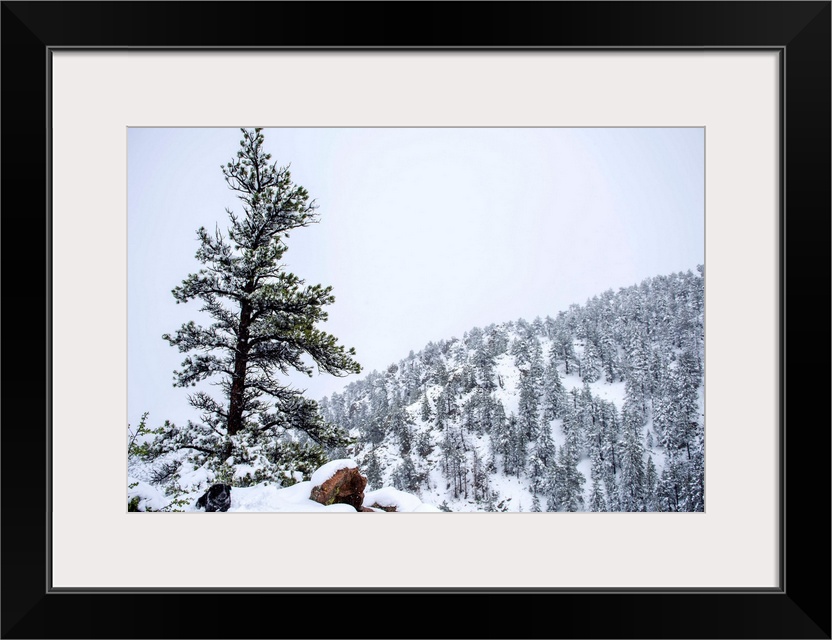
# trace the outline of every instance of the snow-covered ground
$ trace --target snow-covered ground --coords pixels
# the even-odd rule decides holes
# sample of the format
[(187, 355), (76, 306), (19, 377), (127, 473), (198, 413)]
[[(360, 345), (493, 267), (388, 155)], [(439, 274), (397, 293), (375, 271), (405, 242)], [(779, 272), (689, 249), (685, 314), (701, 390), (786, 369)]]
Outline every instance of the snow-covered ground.
[[(341, 469), (358, 467), (353, 460), (333, 460), (317, 470), (309, 481), (303, 481), (288, 487), (279, 487), (273, 484), (263, 483), (249, 487), (234, 487), (231, 492), (231, 506), (227, 512), (357, 512), (352, 506), (345, 504), (324, 505), (310, 499), (312, 488), (322, 484)], [(212, 483), (206, 477), (192, 486), (193, 490), (180, 496), (184, 504), (176, 504), (158, 488), (147, 482), (129, 476), (128, 501), (138, 497), (138, 510), (143, 511), (174, 511), (189, 512), (204, 511), (195, 506), (196, 501)], [(436, 506), (423, 503), (419, 497), (403, 492), (391, 487), (386, 487), (365, 493), (363, 505), (381, 513), (388, 510), (372, 506), (395, 507), (395, 512), (441, 512)]]

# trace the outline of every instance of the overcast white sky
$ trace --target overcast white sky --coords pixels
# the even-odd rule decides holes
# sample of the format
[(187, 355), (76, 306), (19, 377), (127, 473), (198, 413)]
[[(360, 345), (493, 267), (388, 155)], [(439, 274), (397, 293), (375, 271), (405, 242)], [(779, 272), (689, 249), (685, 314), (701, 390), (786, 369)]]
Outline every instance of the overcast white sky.
[[(282, 128), (264, 130), (266, 150), (279, 165), (291, 164), (293, 181), (306, 187), (319, 206), (320, 223), (293, 232), (285, 258), (288, 269), (311, 284), (332, 285), (336, 300), (324, 329), (355, 350), (365, 372), (381, 369), (434, 341), (460, 336), (474, 326), (553, 314), (605, 290), (632, 285), (648, 277), (690, 269), (704, 262), (704, 129), (441, 128)], [(128, 422), (135, 426), (145, 410), (153, 427), (168, 419), (180, 424), (197, 417), (187, 402), (187, 390), (172, 387), (172, 376), (185, 356), (160, 337), (190, 320), (209, 325), (211, 319), (198, 313), (199, 301), (176, 305), (170, 290), (198, 268), (196, 228), (227, 227), (226, 208), (243, 212), (219, 170), (239, 149), (240, 131), (232, 128), (130, 128), (128, 134)], [(291, 381), (318, 400), (361, 376), (339, 378), (322, 374)]]

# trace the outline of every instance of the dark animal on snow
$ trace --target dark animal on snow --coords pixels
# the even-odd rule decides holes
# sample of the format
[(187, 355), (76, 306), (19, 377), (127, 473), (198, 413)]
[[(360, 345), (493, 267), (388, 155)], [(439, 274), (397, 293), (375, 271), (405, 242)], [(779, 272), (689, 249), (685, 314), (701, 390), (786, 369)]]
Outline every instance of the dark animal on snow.
[(227, 512), (231, 503), (231, 486), (227, 484), (213, 484), (196, 502), (196, 508), (204, 508), (206, 512)]

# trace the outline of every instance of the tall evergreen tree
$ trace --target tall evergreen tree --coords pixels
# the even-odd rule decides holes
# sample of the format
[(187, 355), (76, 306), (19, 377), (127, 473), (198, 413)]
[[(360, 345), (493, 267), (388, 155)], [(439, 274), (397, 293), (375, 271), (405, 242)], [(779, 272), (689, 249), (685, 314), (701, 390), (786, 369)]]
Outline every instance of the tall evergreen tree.
[(523, 433), (526, 442), (533, 442), (538, 436), (540, 431), (539, 416), (539, 400), (543, 382), (544, 369), (541, 350), (539, 342), (535, 336), (531, 336), (526, 345), (528, 350), (523, 355), (518, 357), (517, 366), (520, 373), (518, 412), (518, 417)]
[(676, 381), (676, 416), (678, 445), (685, 448), (689, 460), (693, 457), (692, 446), (695, 440), (700, 420), (698, 397), (698, 391), (701, 383), (702, 375), (698, 368), (698, 361), (695, 355), (688, 350), (684, 350), (677, 360), (677, 366), (674, 370)]
[(593, 457), (591, 472), (591, 480), (590, 499), (589, 510), (595, 512), (603, 512), (607, 511), (607, 505), (603, 491), (603, 465), (599, 453)]
[(580, 360), (580, 373), (581, 377), (584, 382), (594, 382), (600, 378), (602, 361), (600, 352), (593, 340), (587, 339), (585, 343), (584, 352)]
[(570, 512), (582, 511), (584, 505), (583, 488), (585, 477), (576, 467), (579, 460), (576, 446), (568, 441), (558, 450), (557, 464), (559, 471), (559, 485), (557, 495), (559, 505), (562, 510)]
[(558, 359), (564, 363), (565, 371), (565, 375), (569, 376), (571, 372), (574, 372), (570, 365), (577, 364), (577, 358), (574, 350), (572, 333), (567, 323), (566, 312), (560, 312), (556, 321), (556, 326), (552, 340), (552, 351), (557, 354)]
[(422, 401), (420, 409), (421, 417), (422, 421), (426, 423), (430, 421), (432, 417), (432, 411), (429, 402), (428, 397), (426, 392), (422, 397)]
[(620, 502), (622, 511), (644, 511), (644, 504), (645, 474), (643, 436), (643, 417), (640, 404), (628, 394), (625, 398), (622, 414), (623, 418), (621, 445), (621, 459)]
[(408, 492), (413, 492), (418, 491), (420, 483), (420, 478), (412, 459), (409, 454), (402, 455), (402, 462), (395, 470), (392, 475), (391, 481), (394, 487), (400, 490)]
[(492, 455), (495, 457), (499, 456), (502, 460), (503, 464), (503, 472), (510, 473), (506, 468), (509, 442), (508, 433), (508, 422), (505, 413), (504, 405), (497, 399), (494, 404), (491, 427), (489, 434)]
[(490, 392), (497, 388), (494, 372), (495, 362), (495, 355), (492, 351), (493, 344), (490, 337), (488, 340), (480, 338), (476, 343), (475, 350), (473, 354), (473, 363), (476, 374), (476, 381), (478, 386), (486, 391)]
[(471, 465), (472, 487), (474, 501), (481, 501), (486, 500), (490, 492), (489, 473), (489, 464), (487, 459), (482, 458), (476, 448), (472, 448)]
[(532, 444), (532, 450), (529, 460), (529, 477), (531, 488), (534, 494), (545, 490), (546, 483), (548, 479), (553, 462), (555, 461), (557, 449), (553, 439), (549, 425), (545, 424), (541, 427), (540, 436)]
[(293, 369), (311, 376), (314, 370), (303, 358), (308, 355), (319, 371), (338, 376), (361, 372), (352, 349), (346, 350), (335, 338), (316, 327), (327, 319), (326, 307), (335, 301), (330, 287), (310, 285), (286, 270), (282, 262), (290, 231), (318, 222), (317, 206), (304, 187), (294, 184), (288, 167), (278, 167), (265, 150), (262, 129), (244, 130), (236, 157), (221, 169), (227, 184), (240, 200), (243, 215), (227, 210), (230, 224), (225, 234), (217, 227), (213, 233), (202, 227), (196, 232), (200, 244), (195, 256), (204, 266), (171, 291), (178, 304), (200, 299), (201, 310), (214, 320), (204, 327), (191, 321), (162, 338), (188, 355), (174, 375), (175, 386), (192, 387), (207, 379), (218, 378), (223, 400), (218, 400), (201, 390), (190, 394), (189, 403), (201, 413), (201, 423), (166, 432), (158, 444), (163, 448), (192, 450), (210, 461), (252, 462), (251, 457), (259, 453), (258, 464), (263, 468), (281, 459), (282, 450), (306, 441), (311, 449), (307, 452), (319, 458), (324, 448), (343, 444), (347, 434), (322, 419), (316, 402), (277, 378)]
[(658, 510), (658, 502), (656, 494), (659, 480), (656, 468), (652, 456), (648, 456), (645, 477), (645, 489), (644, 494), (645, 510), (649, 512), (653, 512)]
[(413, 445), (414, 435), (414, 420), (406, 410), (397, 401), (393, 409), (389, 415), (389, 431), (398, 441), (400, 453), (403, 455), (409, 454)]
[(502, 445), (504, 452), (504, 463), (505, 473), (519, 477), (524, 470), (527, 462), (527, 440), (522, 426), (515, 415), (511, 414), (507, 420), (505, 430), (503, 434), (504, 439)]
[(383, 472), (375, 449), (371, 449), (365, 459), (365, 471), (368, 482), (368, 487), (375, 489), (381, 488), (383, 481)]
[(543, 420), (547, 422), (560, 417), (566, 402), (566, 392), (558, 372), (557, 365), (557, 353), (554, 348), (550, 352), (550, 360), (544, 371), (543, 398)]

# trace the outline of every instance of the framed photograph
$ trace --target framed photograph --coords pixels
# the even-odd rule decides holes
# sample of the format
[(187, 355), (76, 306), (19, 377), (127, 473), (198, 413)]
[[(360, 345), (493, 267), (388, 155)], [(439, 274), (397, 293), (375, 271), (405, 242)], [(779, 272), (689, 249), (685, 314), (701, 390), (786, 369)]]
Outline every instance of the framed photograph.
[[(320, 512), (346, 509), (459, 513), (706, 512), (704, 473), (705, 127), (413, 127), (158, 128), (132, 126), (128, 131), (128, 425), (127, 501), (135, 512)], [(292, 160), (291, 167), (268, 159), (270, 152)], [(326, 295), (308, 287), (321, 282), (331, 289)]]
[[(474, 608), (452, 624), (454, 637), (520, 637), (548, 637), (830, 637), (828, 375), (821, 354), (829, 354), (830, 3), (332, 3), (4, 3), (2, 28), (4, 108), (4, 363), (2, 627), (3, 637), (371, 637), (436, 636), (438, 617), (418, 615), (400, 633), (374, 605)], [(287, 605), (343, 608), (342, 597), (368, 606), (353, 616), (259, 616), (248, 613)], [(361, 480), (352, 493), (323, 494), (342, 475)], [(312, 371), (290, 391), (271, 374)], [(410, 26), (396, 34), (372, 26), (381, 19)]]

